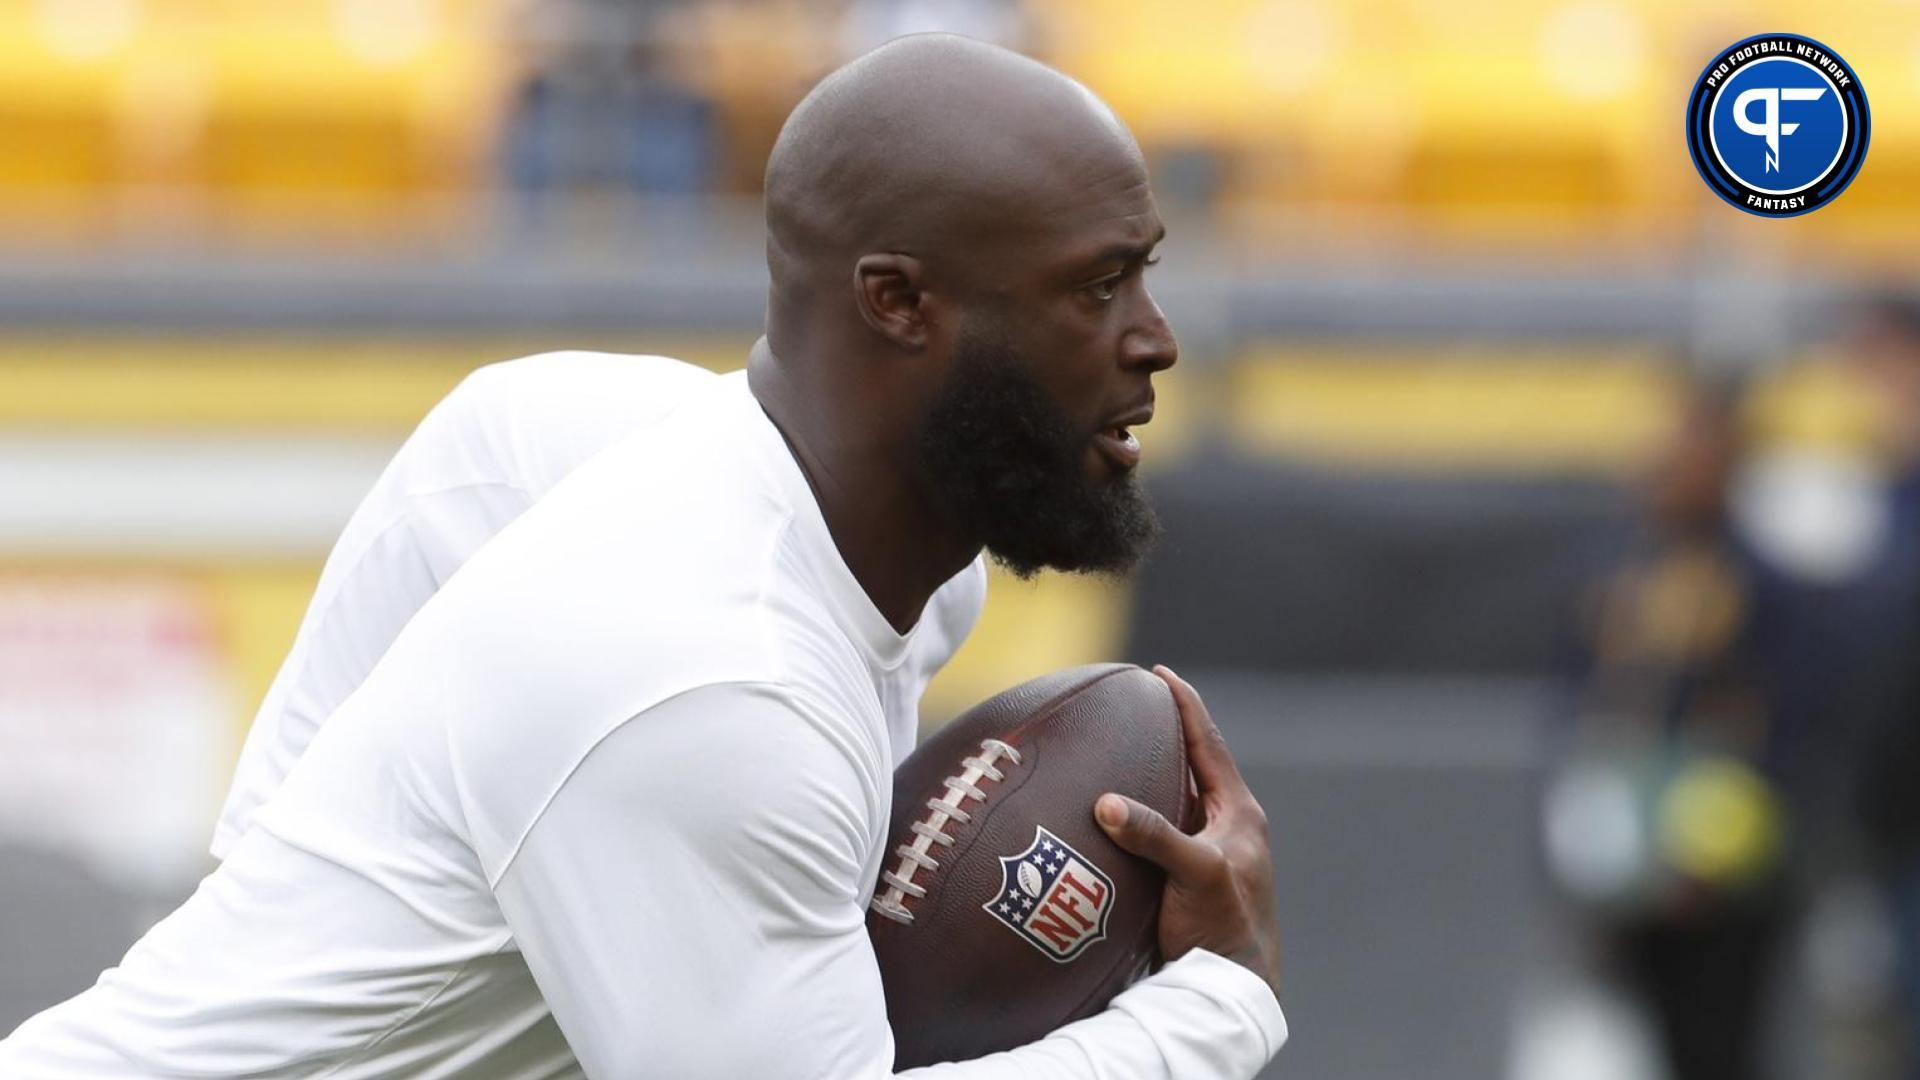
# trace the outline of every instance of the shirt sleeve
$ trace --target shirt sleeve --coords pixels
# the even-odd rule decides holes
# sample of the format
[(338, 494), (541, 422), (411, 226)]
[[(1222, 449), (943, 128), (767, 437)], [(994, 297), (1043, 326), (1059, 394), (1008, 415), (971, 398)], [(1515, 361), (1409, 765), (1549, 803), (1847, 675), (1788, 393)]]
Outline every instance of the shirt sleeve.
[[(861, 905), (884, 839), (887, 771), (882, 754), (831, 712), (783, 688), (732, 683), (684, 693), (619, 726), (593, 749), (559, 787), (499, 875), (494, 890), (512, 934), (570, 1046), (589, 1077), (892, 1076), (893, 1043)], [(1251, 1077), (1278, 1049), (1286, 1030), (1273, 994), (1258, 977), (1212, 954), (1194, 953), (1129, 989), (1105, 1012), (1007, 1054), (902, 1074), (944, 1080), (1128, 1080)]]

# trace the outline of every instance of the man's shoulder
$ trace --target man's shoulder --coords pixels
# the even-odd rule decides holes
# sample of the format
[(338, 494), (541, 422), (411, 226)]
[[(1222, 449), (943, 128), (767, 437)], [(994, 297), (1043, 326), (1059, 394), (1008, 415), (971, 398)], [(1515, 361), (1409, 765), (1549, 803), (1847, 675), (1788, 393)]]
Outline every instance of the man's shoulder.
[(817, 547), (795, 540), (799, 477), (785, 474), (778, 437), (744, 391), (710, 395), (601, 454), (580, 468), (481, 549), (419, 610), (368, 683), (365, 704), (416, 710), (460, 775), (516, 805), (495, 820), (508, 831), (534, 807), (520, 800), (562, 776), (612, 729), (676, 696), (716, 684), (774, 687), (838, 717), (865, 739), (884, 727), (867, 672), (797, 553)]
[(538, 407), (547, 393), (576, 394), (595, 400), (603, 393), (641, 393), (683, 385), (695, 385), (716, 378), (713, 372), (691, 363), (660, 354), (634, 354), (579, 350), (555, 350), (487, 364), (472, 371), (449, 395), (449, 399), (503, 411)]
[(476, 664), (513, 664), (469, 672), (487, 683), (524, 676), (540, 695), (568, 695), (583, 687), (628, 683), (639, 671), (672, 671), (696, 682), (768, 681), (780, 678), (798, 639), (832, 633), (806, 581), (793, 577), (794, 479), (782, 475), (743, 393), (718, 394), (632, 436), (583, 465), (479, 551), (421, 611), (405, 637), (429, 634), (459, 647)]
[(436, 409), (437, 419), (454, 439), (474, 443), (507, 479), (538, 494), (550, 488), (580, 464), (624, 438), (657, 423), (719, 377), (706, 369), (664, 355), (558, 351), (489, 364), (470, 373)]

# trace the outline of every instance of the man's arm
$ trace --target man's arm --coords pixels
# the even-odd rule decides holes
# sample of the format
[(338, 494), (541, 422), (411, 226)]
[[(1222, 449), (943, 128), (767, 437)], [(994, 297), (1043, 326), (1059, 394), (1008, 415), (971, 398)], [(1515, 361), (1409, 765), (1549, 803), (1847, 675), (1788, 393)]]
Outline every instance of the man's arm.
[[(515, 939), (569, 1043), (590, 1077), (877, 1077), (891, 1075), (892, 1039), (861, 905), (885, 822), (887, 771), (882, 757), (829, 711), (779, 688), (729, 684), (688, 692), (627, 722), (600, 743), (562, 785), (499, 875), (494, 889)], [(1128, 991), (1106, 1012), (1011, 1053), (915, 1073), (940, 1079), (1248, 1077), (1264, 1065), (1285, 1035), (1277, 1004), (1262, 978), (1220, 957), (1197, 951)]]

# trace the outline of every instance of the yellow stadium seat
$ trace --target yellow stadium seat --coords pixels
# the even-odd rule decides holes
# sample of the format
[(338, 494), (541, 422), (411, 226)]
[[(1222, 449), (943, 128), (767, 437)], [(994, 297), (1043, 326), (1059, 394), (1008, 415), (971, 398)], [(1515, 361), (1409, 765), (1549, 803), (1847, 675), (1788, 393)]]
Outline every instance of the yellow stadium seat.
[(113, 116), (113, 83), (124, 57), (125, 41), (117, 35), (87, 41), (43, 17), (45, 9), (23, 5), (0, 6), (0, 139), (0, 219), (11, 231), (57, 229), (101, 216), (98, 192), (114, 173), (118, 139)]

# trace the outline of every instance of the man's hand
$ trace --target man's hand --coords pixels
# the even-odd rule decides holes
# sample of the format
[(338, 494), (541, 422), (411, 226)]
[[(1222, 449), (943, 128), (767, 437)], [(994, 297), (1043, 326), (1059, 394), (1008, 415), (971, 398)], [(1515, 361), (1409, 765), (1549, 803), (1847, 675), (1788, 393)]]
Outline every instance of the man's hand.
[(1221, 734), (1194, 688), (1163, 665), (1152, 670), (1170, 686), (1180, 713), (1188, 756), (1199, 794), (1203, 823), (1197, 835), (1185, 835), (1156, 810), (1117, 794), (1105, 794), (1096, 802), (1095, 819), (1118, 845), (1161, 866), (1168, 874), (1159, 924), (1159, 945), (1164, 959), (1173, 960), (1193, 948), (1203, 948), (1236, 961), (1262, 977), (1279, 994), (1280, 939), (1273, 889), (1273, 875), (1266, 816), (1241, 776)]

